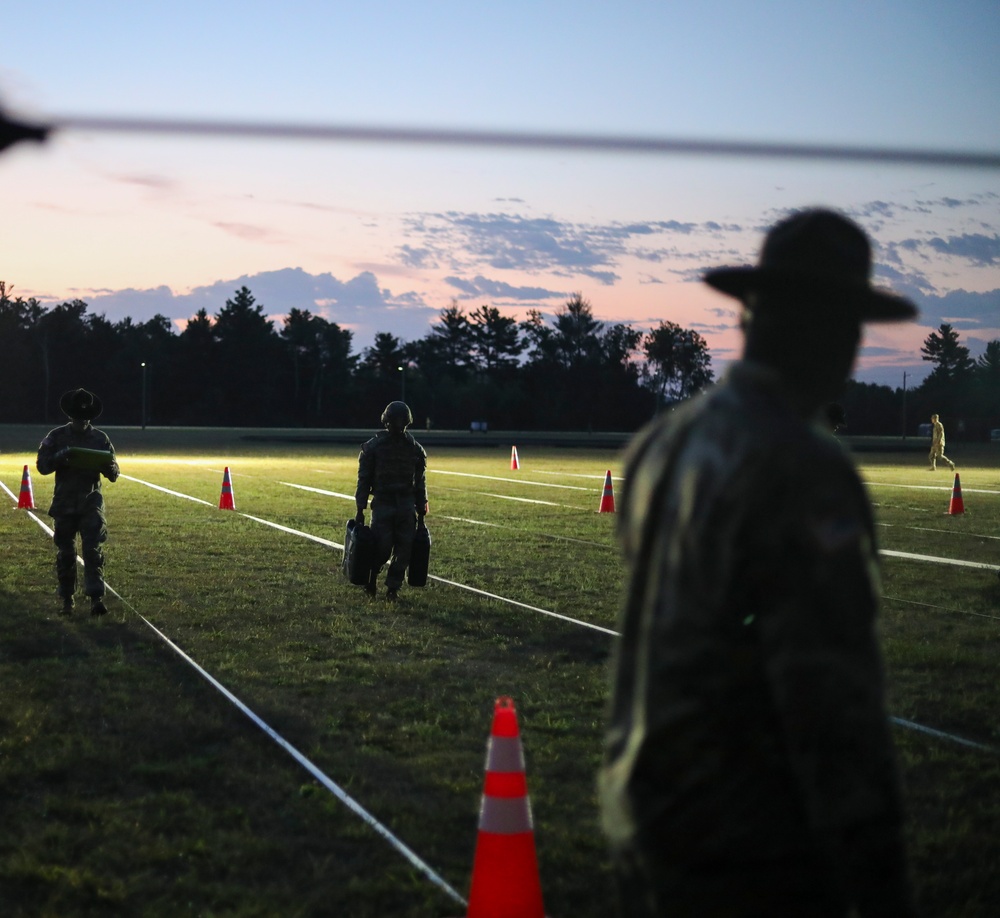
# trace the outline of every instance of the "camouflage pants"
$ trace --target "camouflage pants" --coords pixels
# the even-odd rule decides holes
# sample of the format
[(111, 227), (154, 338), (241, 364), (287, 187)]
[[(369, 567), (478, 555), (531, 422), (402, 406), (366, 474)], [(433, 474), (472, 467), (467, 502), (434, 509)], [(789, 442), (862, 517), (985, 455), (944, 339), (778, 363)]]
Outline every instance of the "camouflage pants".
[(71, 598), (76, 588), (77, 566), (75, 541), (78, 533), (81, 541), (81, 552), (84, 563), (84, 584), (86, 595), (93, 597), (102, 597), (105, 593), (105, 585), (103, 577), (104, 559), (102, 544), (107, 540), (108, 534), (105, 515), (100, 508), (83, 513), (54, 517), (54, 540), (56, 551), (56, 570), (59, 586), (59, 594), (64, 598)]
[(374, 496), (371, 505), (371, 526), (376, 542), (375, 572), (379, 571), (384, 563), (389, 562), (385, 583), (388, 589), (397, 589), (402, 585), (406, 568), (410, 559), (416, 524), (416, 515), (413, 493), (402, 495)]

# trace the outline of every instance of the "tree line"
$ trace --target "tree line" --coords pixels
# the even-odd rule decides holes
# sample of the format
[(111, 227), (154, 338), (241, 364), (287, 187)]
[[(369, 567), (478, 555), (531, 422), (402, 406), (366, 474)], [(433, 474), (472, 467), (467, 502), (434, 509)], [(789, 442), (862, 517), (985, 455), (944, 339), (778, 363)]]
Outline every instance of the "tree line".
[(949, 439), (987, 440), (990, 430), (1000, 428), (1000, 340), (989, 341), (978, 359), (972, 358), (968, 347), (961, 343), (960, 336), (951, 324), (944, 323), (928, 335), (921, 347), (921, 359), (932, 364), (932, 370), (917, 387), (910, 388), (905, 385), (893, 389), (889, 386), (849, 382), (843, 400), (847, 418), (846, 433), (914, 436), (933, 413), (941, 415), (946, 425)]
[(247, 287), (239, 288), (212, 317), (202, 308), (178, 334), (162, 314), (138, 324), (129, 317), (113, 323), (78, 299), (45, 308), (33, 298), (19, 298), (0, 280), (0, 335), (6, 358), (0, 362), (0, 423), (61, 421), (58, 403), (63, 391), (82, 385), (103, 397), (105, 424), (331, 427), (372, 427), (388, 400), (403, 399), (413, 407), (417, 425), (462, 430), (479, 421), (497, 429), (634, 430), (651, 417), (659, 406), (690, 396), (714, 381), (707, 344), (698, 333), (667, 321), (647, 332), (595, 319), (590, 303), (578, 294), (569, 298), (549, 321), (535, 309), (521, 322), (485, 304), (468, 313), (453, 300), (422, 339), (406, 343), (390, 332), (378, 332), (372, 345), (356, 355), (351, 332), (305, 309), (292, 308), (277, 328)]
[[(708, 346), (701, 334), (666, 320), (648, 331), (595, 319), (589, 301), (574, 293), (549, 320), (535, 309), (521, 322), (486, 304), (466, 312), (454, 299), (419, 341), (404, 342), (390, 332), (378, 332), (371, 347), (354, 353), (352, 332), (305, 309), (292, 308), (277, 328), (247, 287), (239, 288), (212, 317), (202, 308), (179, 334), (162, 314), (139, 324), (128, 318), (113, 323), (78, 299), (45, 308), (33, 298), (20, 298), (0, 280), (0, 338), (5, 350), (0, 366), (0, 423), (60, 422), (59, 398), (65, 390), (82, 385), (102, 395), (105, 424), (328, 427), (373, 427), (387, 401), (403, 399), (413, 408), (417, 425), (459, 430), (481, 421), (496, 429), (634, 431), (658, 411), (689, 397), (715, 381)], [(842, 398), (849, 434), (913, 435), (932, 412), (946, 418), (950, 437), (979, 438), (1000, 425), (1000, 341), (989, 341), (984, 354), (974, 361), (951, 325), (943, 324), (926, 338), (920, 352), (933, 369), (917, 388), (849, 382)]]

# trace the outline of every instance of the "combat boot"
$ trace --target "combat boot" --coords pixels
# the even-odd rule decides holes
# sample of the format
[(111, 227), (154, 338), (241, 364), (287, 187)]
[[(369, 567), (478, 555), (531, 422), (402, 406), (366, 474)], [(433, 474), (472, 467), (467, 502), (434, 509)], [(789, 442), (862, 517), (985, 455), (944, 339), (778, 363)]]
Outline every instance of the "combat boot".
[(367, 595), (373, 598), (376, 596), (377, 588), (377, 572), (374, 571), (370, 574), (368, 583), (365, 585), (364, 589)]
[(108, 611), (106, 606), (103, 601), (102, 597), (94, 596), (91, 599), (91, 616), (99, 616), (107, 614)]
[(398, 599), (398, 590), (395, 588), (388, 588), (386, 594), (386, 600), (390, 602), (396, 602)]
[(66, 616), (72, 615), (74, 608), (74, 598), (71, 596), (64, 596), (62, 599), (62, 605), (59, 613)]

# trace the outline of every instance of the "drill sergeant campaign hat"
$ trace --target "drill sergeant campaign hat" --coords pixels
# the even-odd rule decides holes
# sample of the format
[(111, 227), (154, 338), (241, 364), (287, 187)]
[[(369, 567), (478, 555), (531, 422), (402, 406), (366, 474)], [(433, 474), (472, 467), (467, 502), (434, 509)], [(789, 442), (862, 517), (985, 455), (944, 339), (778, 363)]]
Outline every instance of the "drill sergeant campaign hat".
[(769, 295), (787, 302), (790, 295), (818, 295), (826, 303), (837, 308), (846, 317), (861, 322), (887, 322), (908, 320), (917, 316), (917, 309), (910, 301), (888, 290), (871, 286), (871, 248), (867, 237), (862, 229), (844, 216), (831, 210), (816, 208), (798, 211), (775, 225), (766, 236), (757, 265), (719, 268), (707, 272), (703, 277), (706, 283), (719, 291), (747, 302), (748, 294), (761, 295), (758, 305), (767, 308)]
[(67, 391), (60, 399), (60, 409), (72, 420), (93, 420), (101, 414), (103, 407), (101, 400), (94, 394), (83, 388)]

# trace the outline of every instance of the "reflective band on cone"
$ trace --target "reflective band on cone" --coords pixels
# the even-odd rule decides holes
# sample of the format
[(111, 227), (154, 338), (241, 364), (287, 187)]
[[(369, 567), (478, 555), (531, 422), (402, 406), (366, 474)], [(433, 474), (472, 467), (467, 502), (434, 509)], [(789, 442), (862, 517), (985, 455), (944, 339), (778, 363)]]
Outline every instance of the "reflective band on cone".
[(511, 464), (510, 466), (511, 470), (519, 470), (519, 462), (518, 457), (517, 450), (516, 446), (512, 446), (511, 459)]
[(224, 470), (224, 475), (219, 505), (219, 509), (235, 510), (234, 497), (230, 473), (230, 469), (227, 465)]
[(468, 907), (466, 918), (544, 918), (544, 912), (523, 754), (513, 701), (507, 696), (496, 699), (493, 726), (488, 748), (484, 789)]
[(33, 498), (33, 494), (28, 465), (24, 465), (18, 503), (18, 509), (35, 509)]

